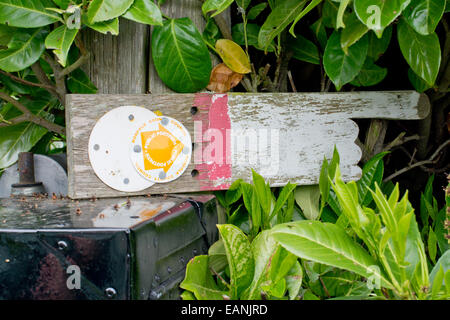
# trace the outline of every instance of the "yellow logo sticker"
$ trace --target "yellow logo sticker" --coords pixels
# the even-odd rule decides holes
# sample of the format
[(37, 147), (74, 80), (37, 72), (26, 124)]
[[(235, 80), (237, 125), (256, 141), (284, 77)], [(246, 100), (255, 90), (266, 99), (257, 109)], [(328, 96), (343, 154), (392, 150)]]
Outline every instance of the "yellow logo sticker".
[(189, 133), (183, 125), (177, 120), (164, 116), (160, 116), (142, 123), (137, 129), (132, 138), (132, 143), (130, 152), (131, 156), (131, 160), (135, 168), (140, 175), (153, 182), (160, 183), (172, 181), (182, 175), (189, 164), (192, 152), (191, 148), (191, 138)]
[(141, 139), (143, 148), (144, 166), (145, 170), (152, 170), (162, 168), (166, 173), (170, 168), (184, 147), (183, 143), (179, 140), (170, 132), (160, 124), (158, 130), (154, 131), (141, 132)]

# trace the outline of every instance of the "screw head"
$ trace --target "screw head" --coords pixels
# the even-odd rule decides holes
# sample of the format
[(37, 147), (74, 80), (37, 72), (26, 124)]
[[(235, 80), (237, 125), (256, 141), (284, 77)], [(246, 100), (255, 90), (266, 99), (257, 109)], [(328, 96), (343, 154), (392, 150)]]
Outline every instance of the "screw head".
[(62, 250), (60, 251), (67, 249), (68, 245), (66, 242), (61, 240), (62, 241), (58, 241), (57, 245), (59, 250)]
[(112, 299), (116, 297), (117, 293), (117, 292), (114, 288), (110, 287), (105, 289), (105, 294), (107, 298)]

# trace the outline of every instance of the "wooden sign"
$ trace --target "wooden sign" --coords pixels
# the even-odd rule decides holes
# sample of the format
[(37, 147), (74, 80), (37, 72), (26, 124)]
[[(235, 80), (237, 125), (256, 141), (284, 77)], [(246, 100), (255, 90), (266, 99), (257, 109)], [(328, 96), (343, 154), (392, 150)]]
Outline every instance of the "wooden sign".
[[(289, 182), (306, 185), (318, 183), (323, 157), (331, 158), (335, 144), (341, 156), (341, 169), (344, 180), (354, 180), (360, 178), (361, 170), (358, 166), (362, 153), (355, 143), (359, 130), (353, 119), (373, 118), (384, 119), (416, 120), (425, 118), (431, 109), (427, 96), (413, 91), (394, 92), (305, 93), (260, 93), (256, 94), (242, 93), (215, 94), (203, 93), (192, 94), (134, 95), (68, 95), (66, 99), (67, 141), (69, 184), (69, 194), (70, 198), (110, 197), (133, 195), (176, 193), (227, 189), (233, 181), (240, 178), (251, 182), (251, 168), (266, 178), (272, 186), (281, 186)], [(168, 183), (158, 183), (143, 191), (127, 193), (114, 190), (103, 183), (92, 170), (88, 155), (88, 143), (90, 134), (98, 119), (113, 108), (130, 105), (141, 106), (177, 120), (189, 131), (193, 144), (193, 155), (187, 169), (181, 177)]]

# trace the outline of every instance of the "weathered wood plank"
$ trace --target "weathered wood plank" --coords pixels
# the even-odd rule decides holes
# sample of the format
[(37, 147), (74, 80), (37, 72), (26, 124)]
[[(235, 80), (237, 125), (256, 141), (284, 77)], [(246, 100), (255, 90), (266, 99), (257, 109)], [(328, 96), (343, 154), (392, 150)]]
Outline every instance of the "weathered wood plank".
[[(69, 196), (73, 198), (104, 197), (166, 193), (175, 193), (225, 189), (238, 177), (249, 181), (251, 168), (261, 173), (274, 186), (284, 185), (289, 181), (301, 184), (313, 184), (318, 182), (321, 163), (324, 156), (330, 158), (335, 144), (341, 155), (341, 169), (345, 180), (359, 179), (361, 171), (357, 165), (361, 156), (361, 150), (354, 144), (358, 134), (358, 126), (350, 119), (361, 118), (373, 118), (415, 120), (424, 118), (429, 112), (429, 102), (425, 96), (411, 91), (401, 92), (304, 93), (243, 94), (237, 93), (221, 94), (107, 95), (68, 95), (66, 103), (67, 135), (69, 167)], [(90, 133), (97, 120), (108, 110), (125, 105), (142, 106), (154, 111), (159, 110), (165, 115), (180, 120), (190, 133), (194, 143), (194, 155), (186, 172), (178, 179), (170, 183), (156, 184), (146, 190), (130, 194), (116, 191), (106, 186), (99, 180), (90, 166), (87, 147)], [(193, 115), (192, 106), (199, 110)]]
[(91, 80), (98, 88), (98, 93), (112, 94), (131, 93), (147, 93), (147, 74), (149, 26), (121, 18), (119, 22), (119, 27), (120, 31), (118, 36), (114, 36), (110, 34), (105, 35), (89, 29), (83, 31), (83, 39), (90, 54), (90, 59), (83, 67)]

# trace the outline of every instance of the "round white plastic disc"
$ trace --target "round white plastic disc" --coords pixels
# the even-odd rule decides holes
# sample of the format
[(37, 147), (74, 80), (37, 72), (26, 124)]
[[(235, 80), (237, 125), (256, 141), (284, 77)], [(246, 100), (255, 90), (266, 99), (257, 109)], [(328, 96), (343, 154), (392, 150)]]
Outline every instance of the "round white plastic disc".
[(140, 174), (147, 179), (153, 182), (162, 183), (173, 181), (183, 174), (190, 162), (192, 151), (192, 146), (190, 134), (184, 126), (178, 121), (170, 117), (160, 116), (145, 122), (134, 133), (131, 140), (131, 147), (129, 151), (133, 165)]
[(155, 114), (146, 108), (134, 106), (122, 106), (111, 110), (104, 115), (99, 119), (91, 132), (88, 147), (88, 151), (90, 162), (96, 174), (105, 184), (114, 189), (126, 192), (134, 192), (144, 190), (154, 184), (141, 176), (136, 170), (130, 160), (129, 155), (129, 150), (130, 140), (136, 129), (137, 124), (156, 118)]

